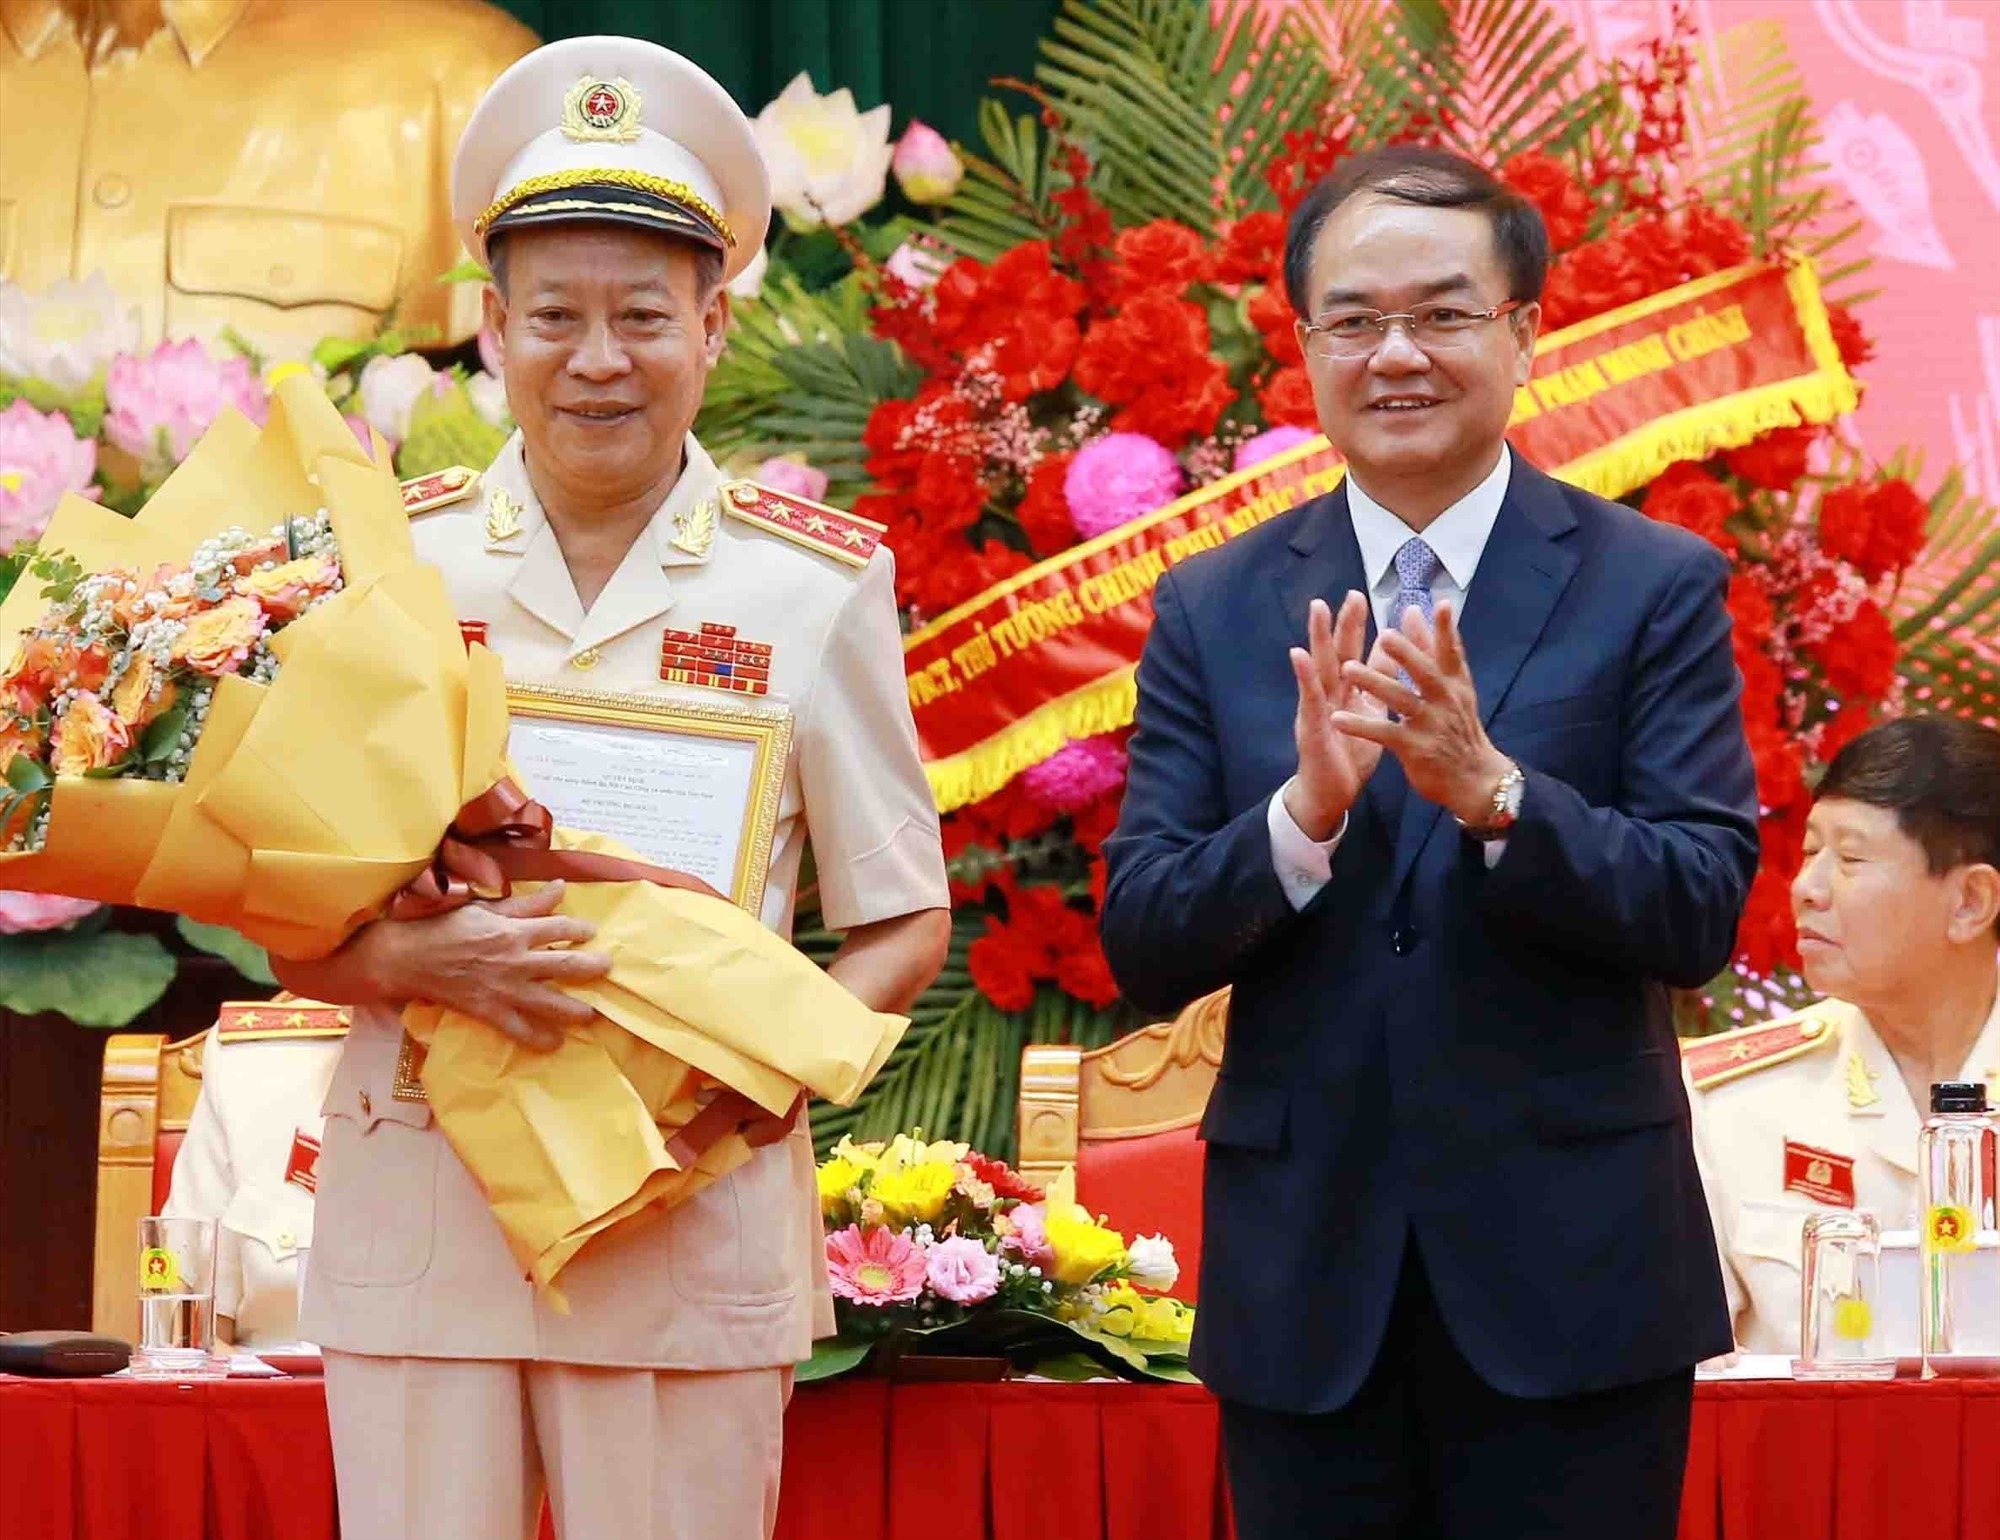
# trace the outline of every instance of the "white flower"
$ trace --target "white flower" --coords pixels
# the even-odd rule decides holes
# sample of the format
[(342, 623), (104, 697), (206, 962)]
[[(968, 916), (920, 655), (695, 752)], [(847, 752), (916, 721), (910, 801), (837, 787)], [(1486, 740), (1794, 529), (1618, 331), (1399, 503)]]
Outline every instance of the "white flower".
[(1134, 1238), (1128, 1248), (1128, 1277), (1134, 1285), (1158, 1292), (1170, 1290), (1178, 1280), (1180, 1271), (1172, 1243), (1162, 1235)]
[(437, 373), (420, 354), (409, 353), (393, 356), (375, 356), (363, 367), (359, 381), (361, 413), (366, 422), (388, 439), (400, 444), (408, 435), (413, 408), (422, 395), (433, 388)]
[(759, 298), (769, 260), (767, 248), (761, 246), (740, 274), (726, 285), (727, 289), (733, 298), (747, 301)]
[(499, 428), (511, 430), (513, 423), (503, 381), (492, 374), (482, 371), (472, 374), (465, 382), (466, 392), (474, 408), (482, 419)]
[(119, 352), (136, 352), (141, 344), (138, 311), (122, 308), (103, 272), (94, 272), (84, 281), (60, 280), (38, 297), (8, 282), (0, 282), (0, 374), (44, 380), (67, 393), (79, 390)]
[(755, 138), (770, 175), (772, 201), (794, 229), (809, 230), (824, 224), (844, 225), (858, 218), (882, 199), (894, 149), (889, 139), (891, 111), (886, 104), (860, 114), (847, 88), (820, 97), (803, 70), (759, 115), (754, 125)]

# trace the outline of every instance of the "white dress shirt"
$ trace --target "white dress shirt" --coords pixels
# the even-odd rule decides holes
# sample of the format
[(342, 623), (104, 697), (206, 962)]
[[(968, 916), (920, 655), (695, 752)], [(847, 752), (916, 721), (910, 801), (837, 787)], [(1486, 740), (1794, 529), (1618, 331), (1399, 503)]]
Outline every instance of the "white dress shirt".
[[(1441, 567), (1430, 586), (1434, 601), (1450, 600), (1457, 612), (1471, 583), (1507, 493), (1511, 472), (1511, 450), (1506, 445), (1490, 475), (1419, 532), (1373, 498), (1351, 474), (1348, 478), (1348, 506), (1365, 573), (1370, 574), (1370, 597), (1378, 634), (1388, 628), (1399, 587), (1394, 557), (1408, 540), (1421, 537), (1437, 556)], [(1330, 858), (1345, 830), (1346, 820), (1328, 841), (1314, 842), (1300, 829), (1283, 804), (1283, 787), (1270, 798), (1267, 815), (1274, 865), (1282, 887), (1294, 909), (1302, 909), (1330, 879)], [(1489, 867), (1499, 859), (1506, 842), (1493, 840), (1484, 847)], [(1337, 609), (1339, 596), (1326, 596)]]

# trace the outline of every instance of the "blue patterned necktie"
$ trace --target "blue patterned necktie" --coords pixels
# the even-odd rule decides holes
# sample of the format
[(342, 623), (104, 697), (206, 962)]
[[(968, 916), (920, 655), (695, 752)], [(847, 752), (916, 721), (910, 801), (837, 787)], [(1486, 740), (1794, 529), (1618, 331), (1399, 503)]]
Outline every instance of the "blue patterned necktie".
[[(1434, 598), (1431, 585), (1442, 569), (1442, 562), (1423, 539), (1413, 537), (1402, 545), (1395, 554), (1394, 563), (1398, 580), (1398, 589), (1389, 611), (1389, 628), (1399, 630), (1406, 611), (1414, 606), (1428, 625), (1434, 623)], [(1409, 674), (1399, 666), (1396, 671), (1397, 679), (1407, 687), (1414, 687)]]
[(1434, 622), (1434, 600), (1431, 586), (1442, 569), (1442, 562), (1422, 538), (1411, 538), (1400, 547), (1393, 558), (1398, 581), (1398, 590), (1389, 612), (1389, 627), (1399, 629), (1406, 609), (1415, 605), (1427, 624)]

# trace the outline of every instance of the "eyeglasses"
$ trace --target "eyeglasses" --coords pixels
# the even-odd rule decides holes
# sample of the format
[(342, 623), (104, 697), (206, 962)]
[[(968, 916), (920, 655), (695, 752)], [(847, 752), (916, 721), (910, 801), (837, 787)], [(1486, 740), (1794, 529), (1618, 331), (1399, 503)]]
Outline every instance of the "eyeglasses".
[(1472, 310), (1458, 304), (1440, 303), (1416, 306), (1411, 312), (1386, 314), (1371, 310), (1343, 311), (1323, 317), (1317, 322), (1297, 322), (1301, 346), (1307, 352), (1323, 358), (1357, 359), (1371, 356), (1387, 340), (1391, 323), (1402, 322), (1411, 341), (1423, 352), (1446, 352), (1471, 346), (1479, 327), (1521, 309), (1524, 301), (1511, 300), (1486, 310)]

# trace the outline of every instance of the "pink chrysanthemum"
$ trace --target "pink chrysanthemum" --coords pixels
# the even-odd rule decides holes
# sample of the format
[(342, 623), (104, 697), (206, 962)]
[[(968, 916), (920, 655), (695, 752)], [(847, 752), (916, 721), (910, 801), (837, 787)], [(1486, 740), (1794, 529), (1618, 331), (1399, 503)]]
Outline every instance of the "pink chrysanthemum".
[(1079, 811), (1121, 787), (1125, 779), (1129, 757), (1113, 736), (1105, 735), (1069, 742), (1055, 754), (1021, 774), (1022, 789), (1030, 799), (1044, 807), (1064, 814)]
[(926, 1278), (926, 1255), (905, 1234), (880, 1227), (865, 1229), (853, 1225), (827, 1236), (825, 1245), (830, 1287), (834, 1294), (858, 1304), (880, 1307), (914, 1301), (921, 1294)]
[(1063, 489), (1074, 523), (1086, 539), (1121, 526), (1172, 501), (1184, 487), (1184, 472), (1172, 452), (1154, 439), (1138, 433), (1111, 433), (1077, 451), (1066, 472)]
[(1317, 435), (1311, 430), (1296, 426), (1279, 426), (1264, 431), (1243, 442), (1236, 450), (1233, 462), (1233, 470), (1240, 471), (1308, 441)]

